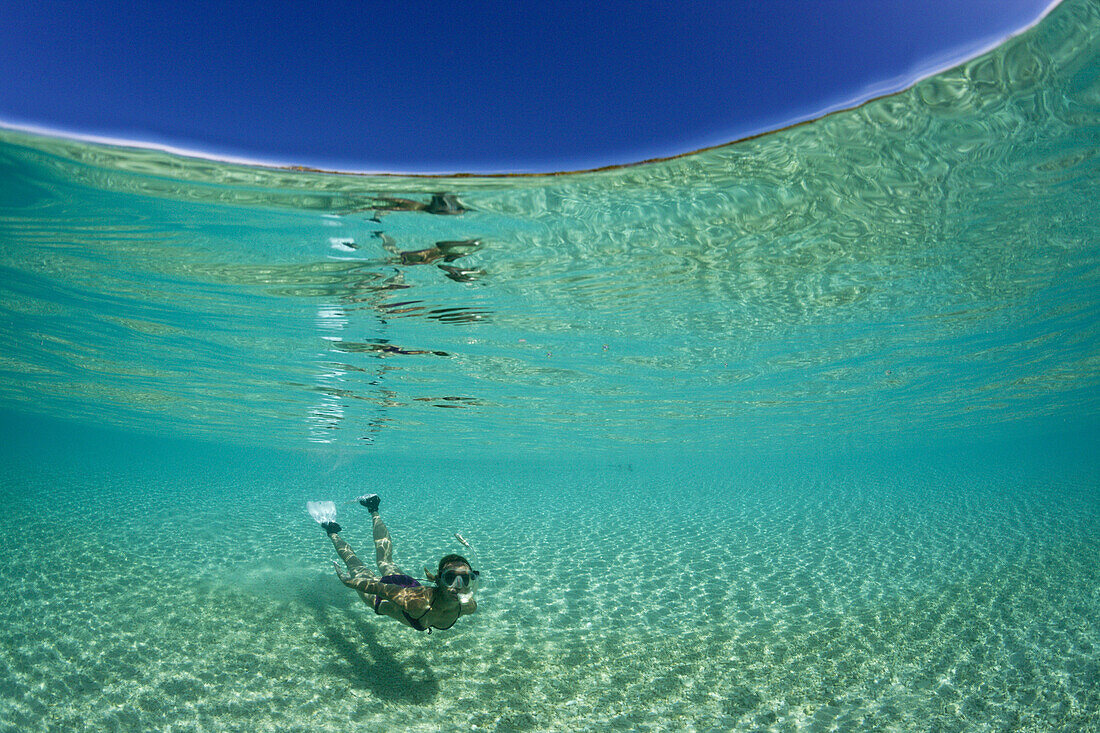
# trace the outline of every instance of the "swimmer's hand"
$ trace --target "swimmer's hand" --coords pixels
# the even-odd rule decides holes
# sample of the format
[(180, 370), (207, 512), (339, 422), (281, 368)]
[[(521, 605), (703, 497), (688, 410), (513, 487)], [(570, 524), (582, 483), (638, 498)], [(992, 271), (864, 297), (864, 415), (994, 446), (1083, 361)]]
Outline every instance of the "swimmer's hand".
[(337, 576), (340, 581), (345, 585), (349, 586), (353, 585), (353, 581), (349, 575), (341, 571), (340, 565), (337, 561), (333, 561), (333, 565)]

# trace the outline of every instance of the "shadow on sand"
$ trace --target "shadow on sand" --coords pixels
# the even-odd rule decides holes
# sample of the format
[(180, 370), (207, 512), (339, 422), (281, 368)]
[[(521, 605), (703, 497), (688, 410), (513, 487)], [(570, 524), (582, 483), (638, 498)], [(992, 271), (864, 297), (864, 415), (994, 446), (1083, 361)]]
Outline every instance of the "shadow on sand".
[[(334, 673), (348, 677), (357, 688), (366, 690), (380, 699), (395, 702), (422, 704), (431, 702), (439, 693), (438, 680), (425, 659), (418, 654), (405, 662), (399, 662), (389, 648), (377, 642), (376, 632), (371, 623), (374, 619), (353, 618), (354, 634), (349, 634), (347, 623), (334, 624), (329, 617), (336, 613), (343, 613), (342, 594), (339, 598), (334, 595), (310, 593), (299, 595), (299, 601), (311, 611), (316, 619), (318, 628), (328, 641), (328, 647), (339, 657), (333, 659), (332, 669)], [(378, 623), (393, 623), (392, 620), (379, 617)]]

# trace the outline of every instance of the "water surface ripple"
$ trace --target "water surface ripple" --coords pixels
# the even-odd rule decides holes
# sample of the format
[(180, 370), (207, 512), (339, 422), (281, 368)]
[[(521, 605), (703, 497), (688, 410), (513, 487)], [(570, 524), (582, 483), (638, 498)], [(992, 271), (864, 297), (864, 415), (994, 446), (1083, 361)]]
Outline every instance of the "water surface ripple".
[(1039, 26), (995, 51), (899, 94), (784, 131), (675, 160), (584, 174), (519, 178), (371, 177), (253, 168), (0, 131), (0, 400), (10, 408), (243, 441), (356, 445), (446, 439), (450, 445), (483, 445), (505, 436), (517, 445), (558, 447), (596, 443), (768, 442), (792, 437), (952, 430), (1097, 413), (1098, 277), (1097, 149), (1100, 109), (1097, 3), (1065, 2)]

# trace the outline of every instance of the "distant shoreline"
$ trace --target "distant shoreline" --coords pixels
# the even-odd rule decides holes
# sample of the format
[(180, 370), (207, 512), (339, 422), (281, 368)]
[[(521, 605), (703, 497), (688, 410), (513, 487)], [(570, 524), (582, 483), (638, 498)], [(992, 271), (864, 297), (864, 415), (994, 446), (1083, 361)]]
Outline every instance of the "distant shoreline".
[(728, 140), (673, 154), (653, 156), (633, 161), (566, 170), (542, 170), (507, 172), (497, 170), (441, 171), (416, 170), (408, 171), (333, 168), (309, 163), (297, 163), (242, 154), (220, 153), (166, 143), (67, 130), (39, 124), (0, 119), (0, 129), (45, 137), (126, 149), (150, 150), (205, 161), (284, 171), (298, 171), (350, 176), (394, 177), (432, 179), (501, 178), (530, 178), (563, 176), (596, 173), (670, 161), (741, 143), (818, 121), (831, 115), (857, 109), (871, 102), (903, 93), (923, 81), (985, 55), (1039, 25), (1063, 0), (1053, 0), (1033, 22), (982, 46), (931, 62), (928, 66), (901, 77), (896, 77), (869, 88), (842, 102), (827, 106), (773, 127), (748, 133)]

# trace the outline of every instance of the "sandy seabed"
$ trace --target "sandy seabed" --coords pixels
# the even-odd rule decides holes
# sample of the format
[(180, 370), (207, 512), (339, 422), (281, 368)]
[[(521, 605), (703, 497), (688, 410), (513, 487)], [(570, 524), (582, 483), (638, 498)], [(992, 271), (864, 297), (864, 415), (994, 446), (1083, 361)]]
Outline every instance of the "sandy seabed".
[[(304, 474), (270, 490), (271, 473), (75, 474), (45, 469), (5, 471), (0, 570), (0, 731), (158, 731), (535, 730), (1099, 730), (1100, 714), (1100, 491), (1086, 473), (1040, 486), (1006, 477), (985, 480), (929, 471), (899, 484), (885, 473), (737, 482), (714, 478), (689, 483), (620, 466), (581, 472), (541, 472), (541, 485), (473, 472), (426, 490), (410, 479), (381, 492), (398, 562), (411, 573), (457, 547), (450, 533), (459, 529), (478, 546), (483, 573), (478, 612), (444, 633), (418, 634), (376, 615), (332, 576), (333, 548), (303, 509), (306, 498), (349, 498), (309, 487)], [(356, 505), (340, 506), (345, 539), (370, 557), (370, 517)]]

